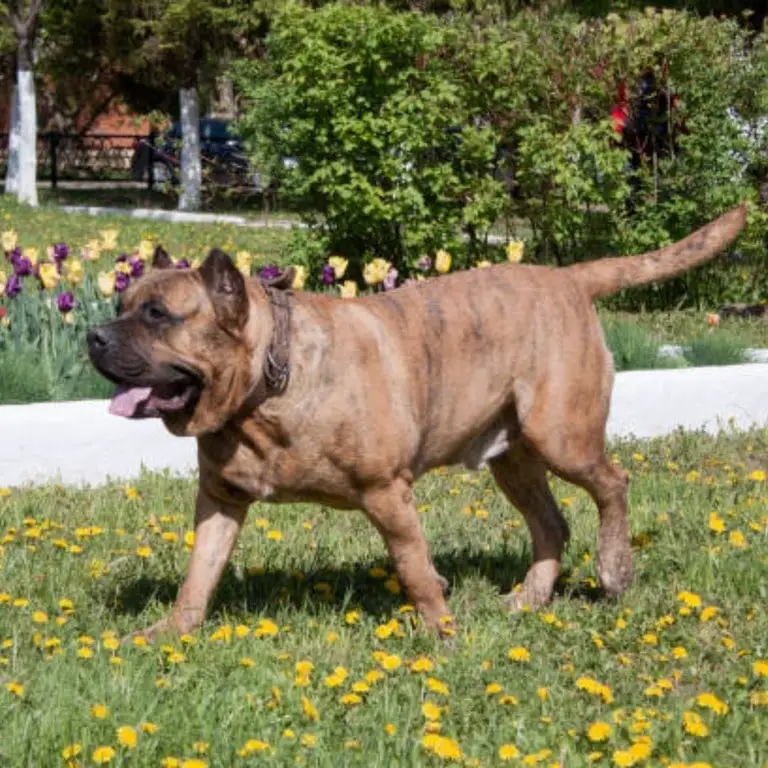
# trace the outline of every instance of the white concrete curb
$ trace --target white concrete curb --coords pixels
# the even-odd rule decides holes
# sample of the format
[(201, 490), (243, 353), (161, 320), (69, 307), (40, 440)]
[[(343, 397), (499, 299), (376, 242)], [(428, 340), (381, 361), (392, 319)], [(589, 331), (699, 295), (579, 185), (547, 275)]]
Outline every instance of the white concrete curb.
[[(764, 363), (768, 363), (768, 349), (756, 348), (747, 348), (744, 350), (745, 362)], [(658, 350), (659, 357), (682, 357), (684, 353), (684, 347), (679, 345), (661, 345)]]
[[(193, 439), (172, 437), (157, 420), (131, 421), (108, 415), (106, 400), (0, 407), (0, 486), (13, 486), (54, 481), (76, 485), (99, 485), (110, 479), (129, 479), (137, 476), (143, 467), (149, 470), (167, 470), (175, 474), (190, 474), (196, 467), (196, 445)], [(681, 427), (688, 430), (703, 428), (712, 434), (731, 425), (742, 429), (754, 426), (768, 426), (768, 364), (748, 364), (739, 366), (628, 372), (617, 374), (608, 426), (609, 437), (648, 437), (663, 436)]]
[(304, 228), (307, 226), (300, 222), (282, 219), (255, 219), (229, 214), (219, 214), (199, 212), (187, 212), (142, 208), (126, 208), (103, 206), (92, 206), (60, 205), (59, 209), (65, 212), (98, 216), (122, 216), (137, 219), (155, 220), (180, 223), (228, 224), (240, 227), (290, 230), (294, 228)]

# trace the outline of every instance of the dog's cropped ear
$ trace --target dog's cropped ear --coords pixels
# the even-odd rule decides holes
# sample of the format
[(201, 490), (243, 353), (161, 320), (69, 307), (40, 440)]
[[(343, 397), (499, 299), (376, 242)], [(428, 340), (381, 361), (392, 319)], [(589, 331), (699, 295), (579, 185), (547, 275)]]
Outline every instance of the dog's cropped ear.
[(212, 302), (217, 319), (220, 324), (230, 328), (242, 328), (247, 320), (248, 301), (245, 282), (243, 276), (232, 261), (229, 255), (218, 249), (213, 249), (200, 266), (199, 271)]
[(290, 266), (280, 272), (280, 274), (273, 278), (261, 278), (261, 281), (264, 285), (281, 290), (285, 290), (291, 288), (296, 275), (296, 271), (294, 267)]
[(164, 250), (162, 246), (158, 245), (155, 250), (152, 261), (152, 269), (166, 269), (172, 267), (173, 263), (168, 253)]

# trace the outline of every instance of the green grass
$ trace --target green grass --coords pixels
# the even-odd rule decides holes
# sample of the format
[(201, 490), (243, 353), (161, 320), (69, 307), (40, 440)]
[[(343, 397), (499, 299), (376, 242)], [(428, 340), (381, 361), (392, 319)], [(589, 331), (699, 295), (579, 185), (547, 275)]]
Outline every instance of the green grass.
[(88, 240), (99, 239), (102, 230), (115, 229), (119, 232), (117, 252), (101, 257), (106, 264), (101, 269), (111, 269), (112, 256), (121, 250), (133, 251), (144, 237), (154, 239), (162, 244), (174, 258), (186, 258), (191, 260), (204, 257), (211, 248), (217, 247), (234, 252), (248, 250), (266, 263), (279, 260), (291, 234), (283, 230), (239, 227), (225, 224), (186, 224), (136, 219), (118, 216), (99, 216), (65, 213), (52, 206), (43, 205), (36, 209), (20, 205), (7, 196), (0, 196), (0, 231), (13, 228), (19, 233), (20, 243), (25, 247), (37, 247), (42, 255), (52, 243), (63, 242), (70, 244), (76, 257)]
[(700, 335), (684, 348), (684, 356), (693, 366), (713, 366), (741, 364), (747, 362), (746, 355), (746, 348), (739, 338), (727, 332), (711, 335)]
[(602, 310), (600, 314), (602, 320), (621, 321), (632, 323), (647, 333), (653, 341), (659, 345), (666, 344), (681, 344), (700, 336), (716, 336), (725, 334), (745, 347), (768, 348), (768, 321), (759, 319), (722, 318), (719, 326), (712, 328), (707, 325), (707, 311), (685, 310), (662, 312), (641, 312), (637, 313), (617, 312)]
[[(416, 487), (423, 521), (437, 566), (453, 585), (450, 606), (460, 626), (451, 646), (413, 624), (395, 587), (381, 540), (361, 515), (301, 505), (255, 505), (204, 627), (191, 639), (173, 641), (166, 647), (112, 649), (109, 638), (139, 629), (164, 615), (186, 571), (188, 555), (182, 540), (191, 523), (194, 482), (155, 475), (143, 475), (129, 492), (119, 484), (88, 492), (54, 486), (12, 492), (0, 501), (0, 692), (3, 766), (62, 766), (61, 750), (74, 743), (83, 749), (76, 765), (89, 766), (97, 746), (116, 749), (111, 765), (158, 766), (164, 757), (191, 758), (207, 744), (202, 761), (211, 766), (269, 764), (408, 766), (440, 764), (423, 746), (425, 702), (440, 707), (440, 733), (460, 747), (468, 765), (497, 765), (500, 746), (513, 745), (530, 759), (512, 765), (587, 766), (590, 753), (601, 753), (596, 766), (614, 765), (641, 735), (651, 739), (648, 765), (700, 761), (715, 766), (762, 767), (768, 759), (764, 708), (768, 679), (758, 676), (767, 648), (768, 489), (759, 471), (768, 467), (768, 431), (713, 438), (688, 433), (660, 441), (612, 446), (619, 461), (633, 473), (630, 494), (636, 580), (629, 592), (616, 603), (602, 598), (595, 584), (596, 510), (583, 493), (558, 481), (553, 486), (573, 529), (556, 602), (544, 611), (508, 616), (499, 595), (522, 579), (531, 554), (524, 525), (484, 472), (438, 471), (427, 476)], [(383, 674), (354, 706), (339, 700), (374, 669)], [(155, 733), (139, 732), (135, 751), (118, 744), (117, 727), (158, 726)], [(709, 734), (697, 737), (682, 729), (683, 712), (697, 712)], [(611, 725), (607, 742), (590, 743), (586, 730), (597, 721)], [(696, 700), (703, 693), (715, 694), (729, 709), (720, 716)], [(269, 748), (246, 759), (236, 754), (249, 739), (267, 741)], [(596, 678), (609, 702), (578, 688), (580, 677)], [(302, 660), (314, 664), (307, 687), (295, 683), (295, 667)], [(681, 592), (692, 592), (702, 602), (685, 615)], [(259, 638), (252, 631), (268, 618), (277, 634)], [(507, 656), (512, 647), (526, 648), (531, 659), (516, 663)], [(338, 666), (348, 674), (337, 688), (325, 682)], [(377, 637), (376, 629), (392, 621), (398, 630), (387, 638)], [(308, 717), (301, 701), (305, 695), (317, 709), (319, 720)], [(109, 707), (105, 720), (91, 714), (95, 704)], [(423, 657), (424, 672), (411, 671), (412, 662)], [(388, 672), (372, 654), (386, 653)], [(60, 608), (60, 600), (72, 600), (72, 612)], [(137, 556), (138, 547), (149, 547), (149, 557)]]
[(610, 318), (603, 318), (604, 331), (606, 343), (612, 354), (616, 371), (656, 369), (679, 367), (677, 359), (659, 356), (658, 351), (659, 346), (645, 329), (629, 321)]

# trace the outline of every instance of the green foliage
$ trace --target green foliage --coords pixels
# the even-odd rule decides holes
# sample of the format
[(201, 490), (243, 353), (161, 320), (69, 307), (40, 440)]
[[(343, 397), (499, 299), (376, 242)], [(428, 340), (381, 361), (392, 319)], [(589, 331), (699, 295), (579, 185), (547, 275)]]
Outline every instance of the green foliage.
[(300, 165), (285, 178), (285, 193), (325, 237), (331, 251), (349, 257), (359, 269), (361, 258), (384, 257), (402, 270), (426, 253), (457, 245), (460, 227), (488, 230), (501, 212), (501, 185), (490, 178), (496, 136), (490, 126), (472, 124), (457, 73), (446, 60), (445, 51), (458, 47), (457, 31), (428, 16), (395, 13), (384, 8), (329, 6), (314, 12), (294, 5), (278, 17), (268, 42), (269, 56), (265, 62), (249, 62), (237, 68), (238, 81), (249, 102), (241, 127), (262, 165), (277, 171), (281, 155), (301, 158)]
[(659, 346), (652, 338), (649, 333), (634, 323), (620, 320), (610, 320), (603, 323), (605, 339), (607, 345), (613, 357), (615, 371), (660, 369), (679, 367), (677, 360), (659, 355)]
[[(513, 235), (527, 234), (526, 260), (566, 264), (611, 253), (626, 254), (658, 248), (683, 236), (743, 199), (757, 200), (759, 185), (768, 180), (765, 157), (768, 132), (758, 128), (768, 109), (768, 37), (751, 34), (735, 20), (698, 17), (685, 12), (649, 10), (586, 20), (569, 13), (517, 13), (502, 21), (496, 14), (430, 16), (339, 4), (313, 10), (291, 5), (275, 17), (264, 61), (241, 63), (235, 70), (246, 108), (241, 127), (259, 164), (284, 177), (284, 190), (333, 253), (346, 255), (357, 268), (375, 256), (391, 261), (404, 276), (419, 257), (447, 247), (459, 268), (500, 253), (487, 247), (487, 232), (501, 224)], [(609, 302), (612, 307), (655, 308), (754, 300), (767, 294), (768, 212), (753, 206), (746, 232), (729, 258), (661, 286), (635, 290)], [(675, 142), (649, 150), (630, 168), (630, 152), (620, 146), (609, 119), (623, 82), (633, 102), (641, 75), (650, 70), (656, 76), (657, 97), (680, 97), (668, 121)], [(280, 157), (299, 157), (299, 167), (285, 173)], [(730, 107), (740, 115), (741, 126), (728, 115)]]
[(693, 366), (713, 366), (742, 364), (746, 362), (746, 346), (736, 337), (730, 334), (719, 333), (703, 335), (697, 338), (684, 348), (684, 356)]

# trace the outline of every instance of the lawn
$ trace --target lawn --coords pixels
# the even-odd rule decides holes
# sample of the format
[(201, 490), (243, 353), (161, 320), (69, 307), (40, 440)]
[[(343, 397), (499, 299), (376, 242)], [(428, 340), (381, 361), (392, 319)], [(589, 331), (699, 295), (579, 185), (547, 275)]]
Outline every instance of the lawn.
[(557, 480), (554, 488), (573, 529), (558, 597), (549, 608), (508, 616), (499, 595), (522, 579), (531, 553), (522, 519), (505, 501), (486, 472), (436, 471), (421, 480), (416, 491), (437, 567), (452, 583), (450, 606), (460, 626), (450, 645), (442, 643), (415, 623), (377, 535), (361, 515), (307, 506), (255, 506), (203, 630), (154, 648), (115, 640), (154, 621), (167, 609), (186, 570), (194, 482), (147, 474), (133, 484), (86, 491), (55, 487), (0, 491), (0, 708), (3, 718), (0, 764), (14, 766), (76, 765), (233, 766), (268, 762), (274, 765), (435, 765), (456, 759), (467, 765), (620, 766), (637, 765), (764, 766), (768, 760), (768, 628), (766, 566), (768, 562), (768, 430), (710, 438), (698, 434), (611, 446), (615, 459), (631, 471), (631, 512), (636, 583), (619, 602), (609, 602), (597, 590), (593, 560), (597, 526), (595, 509), (583, 493)]

